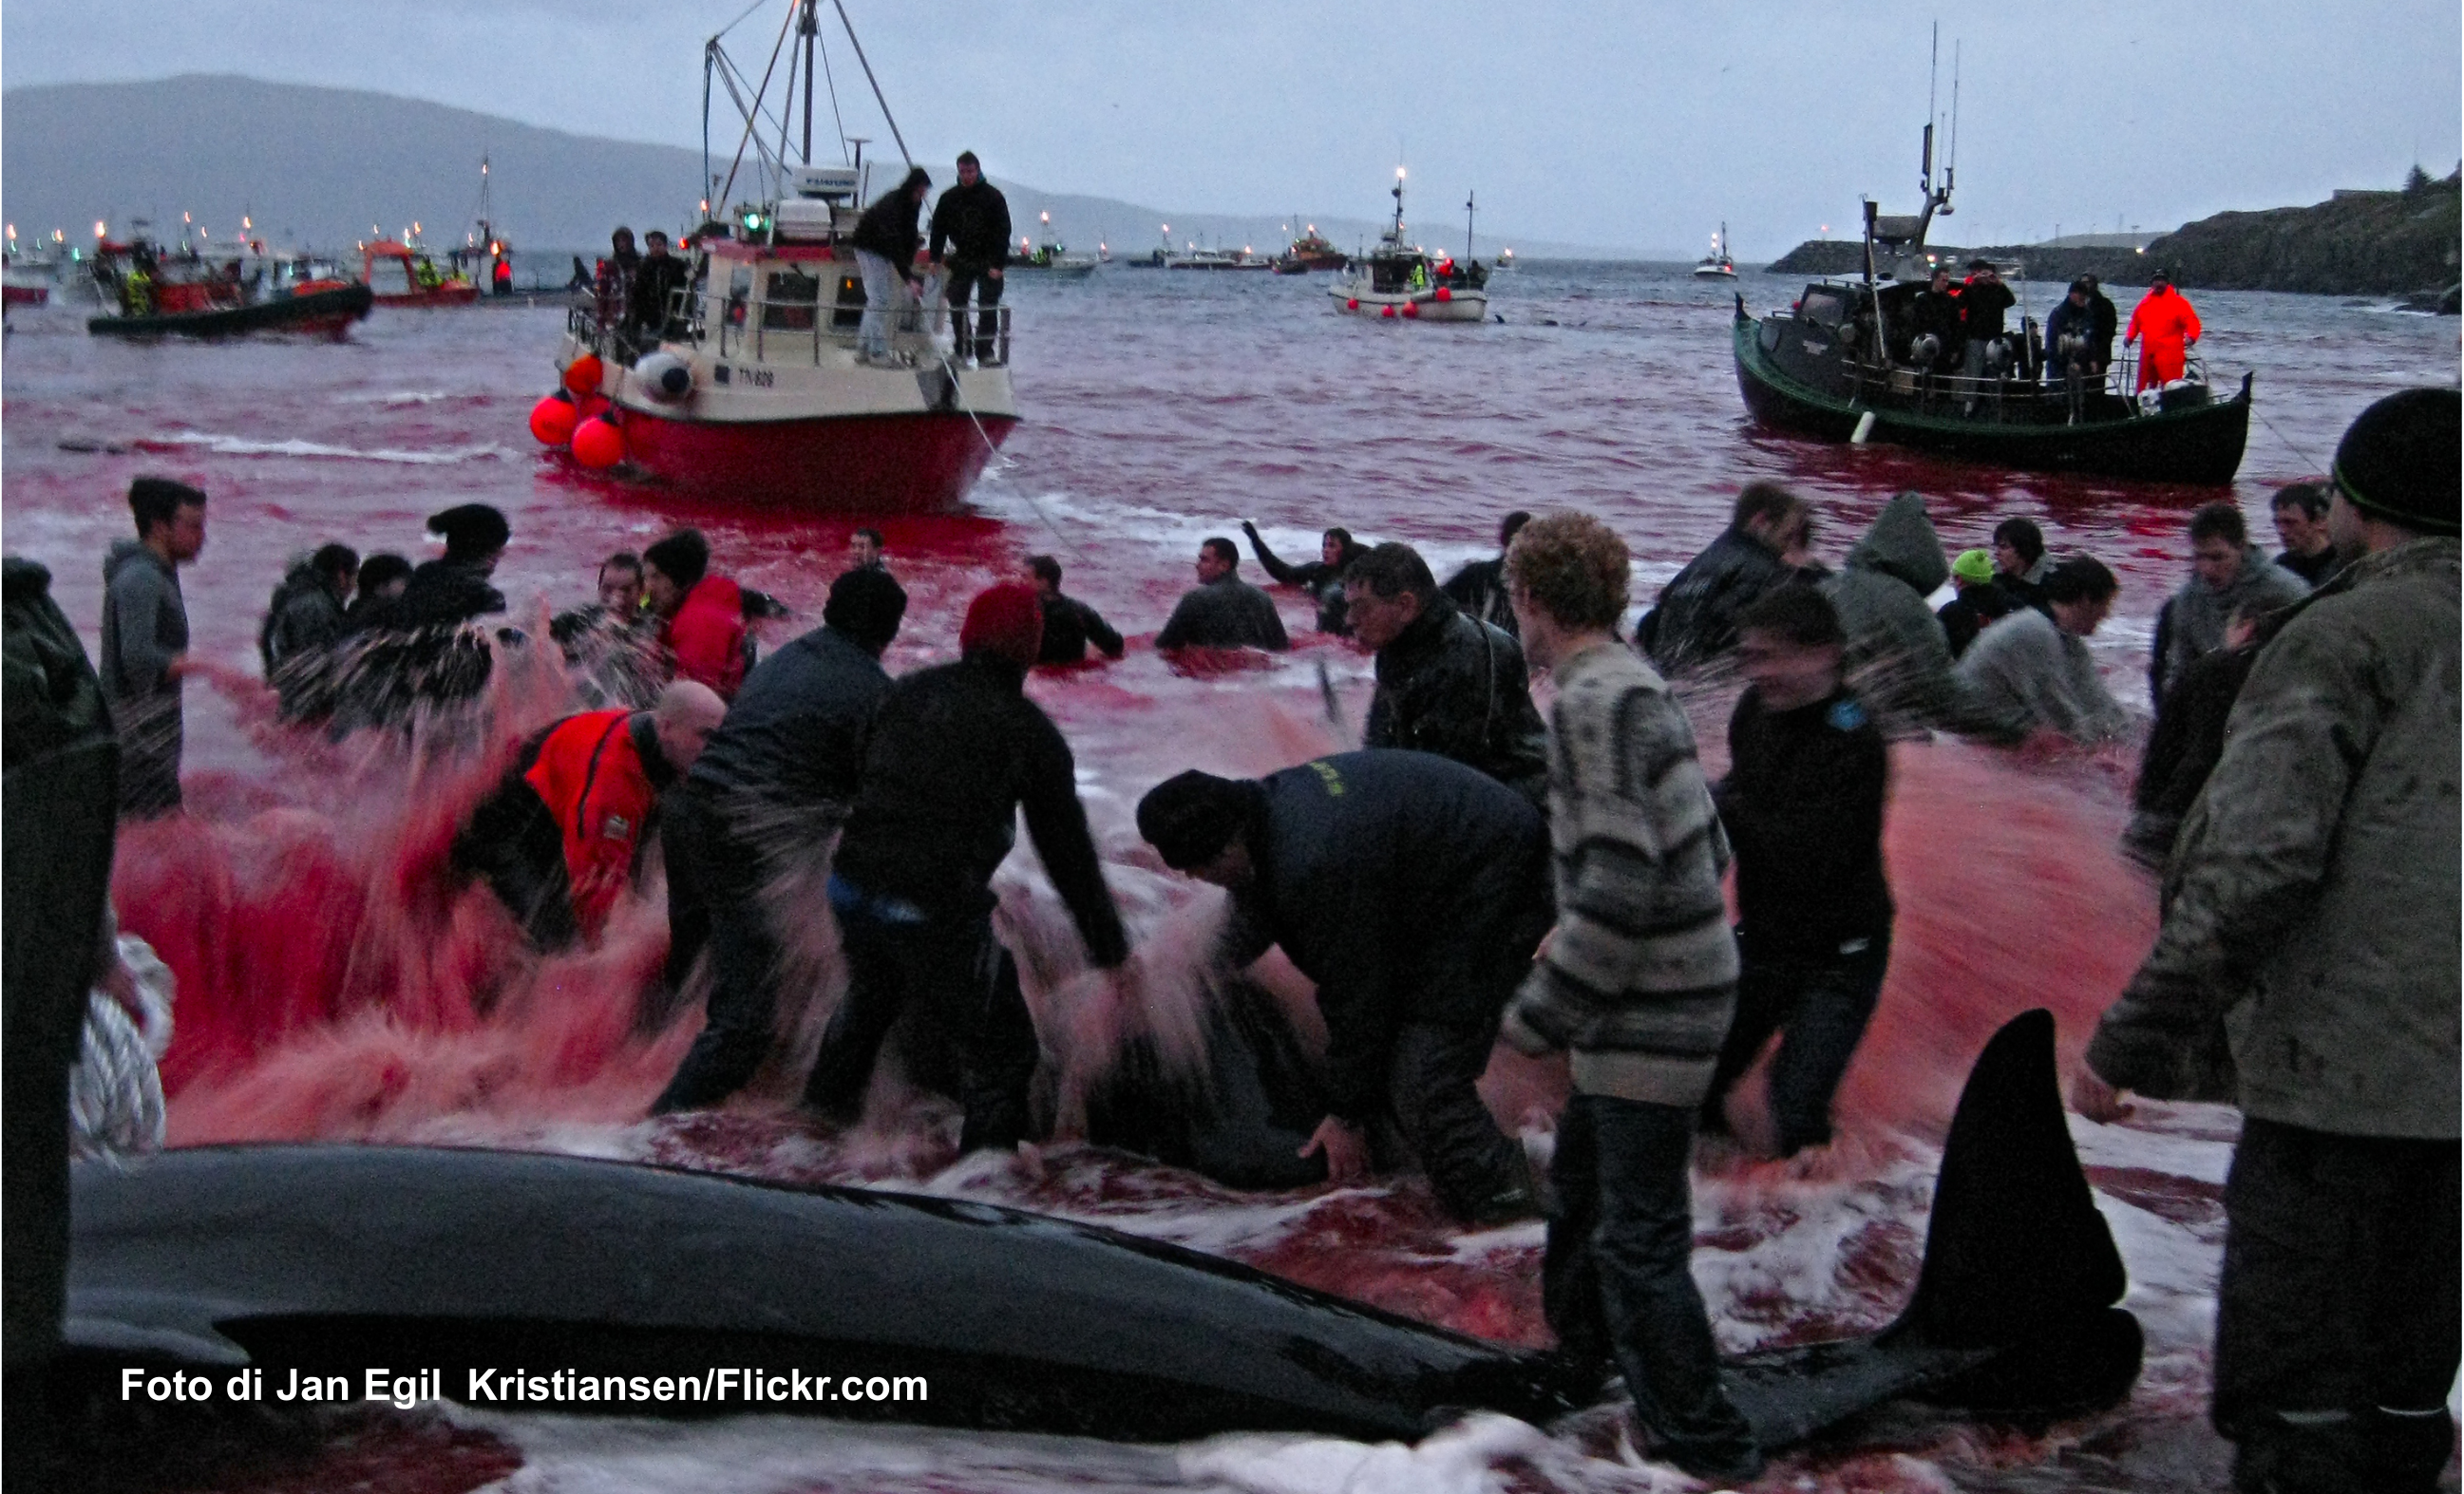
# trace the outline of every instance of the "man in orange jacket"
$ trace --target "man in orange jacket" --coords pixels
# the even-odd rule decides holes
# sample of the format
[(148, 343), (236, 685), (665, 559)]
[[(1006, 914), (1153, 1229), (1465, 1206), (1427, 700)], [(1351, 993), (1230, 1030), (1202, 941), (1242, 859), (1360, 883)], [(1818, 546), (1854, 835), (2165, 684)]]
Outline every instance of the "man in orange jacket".
[(2144, 390), (2184, 376), (2187, 347), (2199, 340), (2203, 330), (2198, 317), (2187, 298), (2173, 289), (2167, 273), (2160, 270), (2153, 277), (2148, 292), (2133, 311), (2123, 336), (2125, 346), (2145, 337), (2137, 387)]
[(705, 684), (724, 699), (733, 699), (750, 666), (744, 593), (733, 579), (708, 574), (710, 546), (698, 530), (687, 528), (664, 538), (644, 550), (644, 591), (651, 610), (662, 619), (660, 640), (673, 661), (674, 677)]
[(680, 679), (667, 687), (653, 711), (602, 710), (566, 716), (525, 743), (515, 763), (456, 836), (451, 854), (456, 867), (489, 883), (539, 947), (551, 951), (600, 934), (620, 892), (632, 879), (644, 833), (660, 795), (689, 769), (725, 713), (725, 705), (708, 686)]

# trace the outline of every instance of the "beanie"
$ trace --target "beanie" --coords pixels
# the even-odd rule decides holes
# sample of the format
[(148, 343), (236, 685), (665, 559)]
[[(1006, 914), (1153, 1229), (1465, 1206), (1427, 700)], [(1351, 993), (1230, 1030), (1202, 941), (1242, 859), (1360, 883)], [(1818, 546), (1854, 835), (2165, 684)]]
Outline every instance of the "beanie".
[(1987, 549), (1969, 549), (1960, 553), (1950, 566), (1952, 576), (1957, 579), (1979, 583), (1990, 582), (1993, 580), (1995, 572), (1993, 557)]
[(2459, 526), (2459, 412), (2464, 401), (2456, 389), (2416, 388), (2387, 396), (2367, 407), (2348, 428), (2337, 450), (2331, 473), (2337, 490), (2360, 511), (2412, 530), (2438, 535), (2456, 535)]
[(1255, 781), (1228, 780), (1192, 769), (1158, 784), (1142, 798), (1135, 813), (1141, 836), (1155, 846), (1166, 866), (1180, 871), (1214, 859), (1246, 829), (1253, 816), (1264, 809), (1265, 790)]
[(907, 593), (886, 570), (864, 566), (845, 572), (832, 583), (823, 614), (823, 622), (877, 657), (896, 635), (907, 605)]
[(654, 566), (681, 588), (691, 589), (707, 575), (710, 552), (707, 541), (697, 529), (686, 527), (647, 547), (643, 553), (645, 561)]
[(510, 538), (510, 527), (503, 514), (492, 505), (471, 502), (431, 515), (426, 521), (426, 531), (445, 538), (448, 560), (473, 560), (502, 549)]
[(978, 595), (970, 604), (960, 632), (961, 654), (986, 653), (1025, 670), (1035, 666), (1041, 648), (1043, 626), (1041, 604), (1035, 589), (1023, 582), (998, 582)]

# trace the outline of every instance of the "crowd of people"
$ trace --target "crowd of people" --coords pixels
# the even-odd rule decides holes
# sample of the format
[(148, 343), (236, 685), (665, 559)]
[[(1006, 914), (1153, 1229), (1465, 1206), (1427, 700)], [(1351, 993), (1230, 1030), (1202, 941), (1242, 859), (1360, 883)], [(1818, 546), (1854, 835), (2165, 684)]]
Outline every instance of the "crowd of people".
[[(1303, 1153), (1338, 1183), (1408, 1158), (1450, 1215), (1475, 1225), (1550, 1213), (1543, 1296), (1566, 1351), (1623, 1376), (1655, 1455), (1704, 1477), (1750, 1478), (1761, 1456), (1725, 1392), (1690, 1259), (1689, 1155), (1698, 1131), (1731, 1130), (1737, 1083), (1768, 1050), (1770, 1145), (1782, 1156), (1830, 1142), (1833, 1100), (1883, 988), (1896, 913), (1882, 851), (1890, 739), (1935, 730), (2043, 748), (2122, 742), (2133, 729), (2089, 647), (2120, 589), (2113, 570), (2014, 516), (1953, 558), (1918, 494), (1892, 497), (1833, 569), (1814, 555), (1820, 512), (1788, 489), (1758, 482), (1738, 494), (1728, 528), (1667, 582), (1626, 640), (1632, 560), (1619, 536), (1582, 513), (1508, 516), (1500, 553), (1440, 583), (1418, 549), (1327, 530), (1319, 560), (1288, 566), (1243, 525), (1271, 579), (1309, 592), (1319, 627), (1375, 656), (1363, 746), (1247, 781), (1184, 771), (1140, 798), (1135, 826), (1161, 865), (1230, 894), (1215, 964), (1235, 974), (1275, 947), (1313, 981), (1326, 1033), (1321, 1112)], [(2329, 478), (2275, 495), (2280, 556), (2258, 548), (2231, 502), (2202, 506), (2186, 524), (2187, 576), (2160, 612), (2147, 677), (2154, 707), (2127, 844), (2165, 872), (2162, 933), (2096, 1035), (2072, 1099), (2092, 1119), (2118, 1115), (2122, 1093), (2237, 1100), (2248, 1118), (2227, 1194), (2214, 1411), (2254, 1488), (2428, 1487), (2453, 1440), (2444, 1402), (2457, 1361), (2458, 396), (2418, 389), (2374, 404), (2345, 435)], [(597, 939), (655, 843), (664, 865), (670, 955), (643, 1021), (667, 1024), (707, 967), (705, 1022), (653, 1111), (715, 1107), (745, 1086), (776, 1042), (787, 937), (764, 890), (793, 857), (834, 843), (825, 889), (848, 973), (803, 1092), (825, 1121), (857, 1120), (886, 1044), (962, 1109), (961, 1149), (1008, 1148), (1040, 1134), (1030, 1088), (1042, 1047), (990, 890), (1022, 821), (1100, 979), (1129, 980), (1131, 940), (1103, 874), (1066, 737), (1023, 690), (1031, 670), (1127, 647), (1044, 554), (969, 602), (953, 659), (893, 678), (881, 664), (908, 608), (877, 531), (858, 531), (816, 626), (760, 657), (748, 625), (783, 609), (716, 570), (707, 538), (690, 528), (603, 562), (592, 600), (550, 628), (569, 661), (594, 637), (629, 639), (655, 668), (528, 739), (459, 831), (451, 859), (546, 950)], [(511, 535), (501, 512), (469, 503), (429, 517), (444, 553), (421, 565), (331, 542), (299, 559), (275, 586), (258, 639), (269, 679), (297, 717), (316, 662), (437, 631), (520, 647), (491, 577)], [(207, 495), (150, 476), (128, 492), (136, 534), (108, 558), (98, 699), (120, 737), (125, 814), (176, 810), (189, 632), (178, 575), (205, 545)], [(1211, 536), (1155, 648), (1288, 648), (1274, 599), (1240, 579), (1240, 548)], [(1568, 1056), (1573, 1088), (1545, 1182), (1475, 1089), (1496, 1042)], [(10, 735), (63, 711), (36, 579), (11, 562)], [(1738, 682), (1722, 778), (1707, 776), (1672, 682)], [(1529, 683), (1536, 668), (1555, 686), (1544, 715)]]

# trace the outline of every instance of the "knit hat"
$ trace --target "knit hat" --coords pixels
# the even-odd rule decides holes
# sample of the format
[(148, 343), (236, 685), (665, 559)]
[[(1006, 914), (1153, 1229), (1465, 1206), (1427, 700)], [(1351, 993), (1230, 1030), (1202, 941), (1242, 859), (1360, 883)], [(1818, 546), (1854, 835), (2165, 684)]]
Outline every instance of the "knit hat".
[(1023, 670), (1034, 667), (1041, 649), (1043, 624), (1041, 604), (1035, 589), (1023, 582), (1001, 582), (985, 589), (971, 602), (960, 631), (961, 654), (987, 653)]
[(1995, 573), (1994, 560), (1991, 551), (1984, 549), (1969, 549), (1960, 553), (1951, 565), (1951, 574), (1956, 579), (1979, 583), (1991, 582)]
[(1205, 863), (1223, 851), (1247, 826), (1254, 813), (1263, 808), (1264, 789), (1254, 781), (1229, 780), (1190, 769), (1152, 788), (1139, 802), (1135, 817), (1141, 836), (1154, 846), (1167, 866), (1178, 871)]
[(431, 515), (426, 521), (426, 531), (445, 538), (448, 560), (473, 560), (502, 550), (510, 538), (510, 526), (503, 514), (492, 505), (471, 502)]
[(708, 571), (710, 553), (708, 542), (697, 529), (686, 527), (647, 547), (643, 553), (645, 561), (653, 566), (682, 588), (689, 589), (703, 580)]
[(887, 571), (873, 566), (846, 571), (832, 582), (823, 614), (824, 622), (877, 656), (896, 635), (908, 602), (907, 593)]
[(2453, 388), (2416, 388), (2387, 396), (2366, 408), (2348, 428), (2337, 450), (2331, 474), (2338, 492), (2360, 511), (2413, 530), (2439, 535), (2456, 535), (2459, 526), (2459, 419), (2464, 398)]

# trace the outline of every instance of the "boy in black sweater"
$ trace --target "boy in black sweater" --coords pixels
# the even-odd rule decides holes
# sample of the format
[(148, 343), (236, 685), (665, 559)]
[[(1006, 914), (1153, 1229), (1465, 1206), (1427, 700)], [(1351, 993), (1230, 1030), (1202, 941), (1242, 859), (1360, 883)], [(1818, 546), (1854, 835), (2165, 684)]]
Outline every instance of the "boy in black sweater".
[(1784, 1032), (1770, 1070), (1771, 1107), (1781, 1156), (1831, 1140), (1831, 1099), (1873, 1011), (1886, 970), (1894, 909), (1883, 872), (1881, 843), (1888, 773), (1883, 737), (1841, 680), (1843, 632), (1833, 604), (1812, 587), (1793, 585), (1766, 594), (1741, 617), (1738, 660), (1749, 684), (1728, 725), (1731, 770), (1713, 794), (1736, 858), (1741, 968), (1736, 1013), (1702, 1112), (1705, 1130), (1726, 1129), (1722, 1099), (1777, 1029)]

